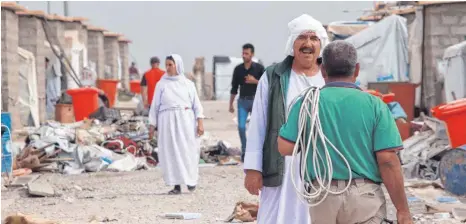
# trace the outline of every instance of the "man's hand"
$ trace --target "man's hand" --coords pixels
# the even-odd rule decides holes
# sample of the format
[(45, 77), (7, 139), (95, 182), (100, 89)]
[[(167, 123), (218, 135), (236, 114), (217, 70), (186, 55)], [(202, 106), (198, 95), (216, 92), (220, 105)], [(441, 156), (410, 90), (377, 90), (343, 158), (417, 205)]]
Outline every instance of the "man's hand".
[(258, 80), (253, 76), (249, 74), (245, 77), (245, 83), (250, 84), (258, 84)]
[(397, 223), (400, 224), (413, 224), (413, 222), (410, 214), (409, 211), (407, 212), (397, 212)]
[(149, 140), (152, 140), (154, 138), (156, 129), (155, 127), (151, 125), (149, 128)]
[(254, 170), (246, 170), (245, 184), (245, 188), (247, 189), (250, 194), (255, 195), (259, 195), (259, 191), (260, 191), (263, 185), (263, 180), (262, 173), (258, 171)]
[(203, 124), (202, 122), (198, 122), (197, 131), (197, 133), (198, 137), (202, 136), (204, 133), (204, 129)]
[(229, 112), (232, 113), (236, 112), (235, 111), (234, 107), (231, 103), (229, 107)]

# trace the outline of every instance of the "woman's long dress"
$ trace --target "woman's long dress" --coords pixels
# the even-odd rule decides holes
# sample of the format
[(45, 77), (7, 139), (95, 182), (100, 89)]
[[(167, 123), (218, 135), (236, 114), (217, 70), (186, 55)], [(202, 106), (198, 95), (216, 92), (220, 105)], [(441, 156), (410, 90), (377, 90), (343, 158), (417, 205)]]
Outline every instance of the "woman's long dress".
[(157, 84), (149, 115), (149, 123), (157, 128), (157, 138), (158, 142), (160, 166), (162, 170), (165, 183), (170, 186), (183, 184), (191, 186), (197, 185), (198, 179), (198, 169), (200, 150), (200, 143), (197, 134), (197, 118), (203, 118), (203, 109), (199, 99), (193, 82), (182, 76), (168, 76), (166, 73)]

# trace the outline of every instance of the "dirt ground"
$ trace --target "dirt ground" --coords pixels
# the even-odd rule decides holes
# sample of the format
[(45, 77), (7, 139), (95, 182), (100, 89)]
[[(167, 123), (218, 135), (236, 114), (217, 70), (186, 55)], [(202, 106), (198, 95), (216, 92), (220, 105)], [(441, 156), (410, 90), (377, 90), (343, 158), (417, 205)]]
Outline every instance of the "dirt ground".
[[(165, 195), (171, 189), (163, 183), (160, 169), (122, 173), (101, 172), (78, 175), (42, 174), (37, 181), (50, 183), (60, 195), (56, 197), (40, 198), (32, 198), (28, 196), (25, 189), (7, 190), (2, 190), (2, 220), (8, 215), (18, 212), (43, 218), (70, 223), (88, 223), (92, 218), (114, 220), (109, 223), (161, 223), (220, 223), (231, 214), (236, 202), (243, 200), (253, 202), (257, 202), (257, 197), (249, 195), (243, 186), (244, 175), (240, 166), (228, 167), (200, 167), (200, 182), (198, 188), (194, 193), (190, 193), (184, 188), (184, 194), (177, 196)], [(240, 146), (236, 125), (233, 120), (234, 115), (227, 112), (228, 102), (204, 102), (205, 114), (205, 130), (219, 139), (226, 140), (236, 147)], [(162, 218), (163, 214), (174, 212), (189, 212), (202, 214), (201, 219), (189, 221), (181, 220), (176, 221)]]
[[(2, 220), (8, 215), (18, 212), (29, 215), (69, 223), (84, 224), (93, 219), (110, 223), (158, 224), (179, 223), (220, 223), (232, 213), (236, 201), (258, 202), (258, 197), (249, 195), (243, 186), (244, 174), (240, 166), (218, 167), (200, 167), (200, 182), (197, 190), (193, 193), (188, 193), (185, 186), (182, 195), (171, 196), (166, 194), (171, 188), (164, 185), (160, 169), (156, 168), (152, 170), (121, 173), (102, 172), (77, 175), (42, 174), (37, 181), (50, 183), (59, 194), (57, 197), (33, 198), (27, 195), (26, 189), (2, 190), (1, 195), (1, 210)], [(205, 121), (205, 130), (220, 139), (228, 141), (234, 146), (239, 147), (240, 143), (233, 114), (227, 112), (228, 106), (227, 102), (203, 102), (207, 119)], [(180, 212), (201, 213), (202, 217), (196, 220), (172, 220), (161, 217), (164, 213)], [(394, 212), (393, 207), (389, 206), (389, 212), (393, 218)], [(453, 222), (434, 222), (438, 223), (455, 223)]]

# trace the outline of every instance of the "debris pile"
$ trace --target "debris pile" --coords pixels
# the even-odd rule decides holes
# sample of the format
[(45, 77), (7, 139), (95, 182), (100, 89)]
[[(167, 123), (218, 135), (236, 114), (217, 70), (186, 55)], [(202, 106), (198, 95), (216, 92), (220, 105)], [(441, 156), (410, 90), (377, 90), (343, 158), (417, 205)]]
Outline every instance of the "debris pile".
[(123, 171), (129, 171), (149, 168), (147, 167), (157, 165), (157, 140), (149, 140), (148, 133), (148, 125), (147, 118), (139, 117), (123, 118), (118, 114), (107, 111), (98, 111), (93, 114), (94, 119), (91, 119), (69, 124), (63, 124), (53, 121), (49, 121), (36, 130), (32, 130), (28, 132), (25, 142), (26, 146), (23, 150), (19, 151), (14, 159), (13, 170), (24, 169), (29, 169), (35, 172), (46, 171), (59, 172), (65, 174), (77, 174), (85, 172), (97, 172), (102, 170)]
[(404, 174), (406, 178), (419, 178), (429, 180), (437, 180), (439, 177), (439, 166), (442, 155), (450, 149), (450, 146), (445, 127), (443, 123), (436, 119), (425, 116), (421, 116), (419, 121), (412, 121), (413, 128), (417, 130), (414, 135), (407, 139), (403, 143), (404, 149), (400, 151), (400, 159), (403, 166)]
[(221, 140), (216, 140), (207, 133), (205, 133), (201, 140), (201, 152), (200, 157), (204, 162), (209, 163), (216, 163), (220, 165), (238, 165), (241, 161), (241, 149), (233, 147), (228, 142)]

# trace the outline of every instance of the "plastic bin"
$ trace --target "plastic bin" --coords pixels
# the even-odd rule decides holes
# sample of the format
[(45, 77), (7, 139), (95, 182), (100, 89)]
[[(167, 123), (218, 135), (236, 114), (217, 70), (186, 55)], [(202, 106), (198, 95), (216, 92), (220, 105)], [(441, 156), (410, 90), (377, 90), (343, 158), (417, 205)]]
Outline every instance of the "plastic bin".
[(110, 109), (114, 105), (116, 98), (118, 80), (98, 80), (98, 88), (104, 91), (107, 96), (109, 100), (109, 105)]
[(56, 104), (55, 109), (55, 120), (61, 123), (73, 123), (74, 121), (74, 116), (73, 105), (71, 104)]
[(141, 93), (141, 90), (140, 81), (136, 80), (132, 80), (134, 81), (130, 81), (130, 90), (132, 93), (139, 94)]
[(7, 128), (7, 129), (1, 137), (1, 172), (4, 173), (11, 173), (12, 171), (12, 157), (10, 145), (11, 143), (11, 127), (12, 129), (11, 122), (11, 114), (9, 113), (3, 113), (2, 111), (1, 118), (1, 124), (9, 128)]
[(446, 123), (447, 131), (452, 149), (466, 144), (466, 97), (446, 104), (439, 105), (431, 109), (432, 114), (437, 118), (445, 122)]
[(85, 118), (89, 117), (89, 115), (97, 110), (99, 105), (98, 102), (98, 90), (94, 88), (90, 87), (91, 88), (80, 88), (67, 90), (67, 94), (69, 94), (72, 98), (74, 112), (75, 118), (76, 121), (80, 121), (84, 119)]

